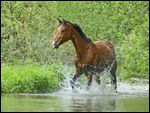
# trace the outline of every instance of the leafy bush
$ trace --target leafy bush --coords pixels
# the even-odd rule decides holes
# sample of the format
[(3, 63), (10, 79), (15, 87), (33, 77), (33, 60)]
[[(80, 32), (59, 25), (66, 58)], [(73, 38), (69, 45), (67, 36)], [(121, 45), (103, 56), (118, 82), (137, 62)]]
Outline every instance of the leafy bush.
[[(1, 75), (2, 82), (1, 80), (2, 88), (2, 92), (9, 93), (42, 93), (54, 91), (58, 89), (59, 87), (59, 82), (63, 79), (63, 75), (60, 75), (56, 73), (55, 68), (56, 67), (52, 68), (52, 66), (48, 67), (50, 66), (43, 67), (38, 64), (39, 63), (32, 63), (34, 62), (23, 65), (13, 65), (3, 64), (2, 67), (2, 77)], [(59, 69), (61, 69), (60, 67)], [(57, 69), (58, 71), (58, 68)]]

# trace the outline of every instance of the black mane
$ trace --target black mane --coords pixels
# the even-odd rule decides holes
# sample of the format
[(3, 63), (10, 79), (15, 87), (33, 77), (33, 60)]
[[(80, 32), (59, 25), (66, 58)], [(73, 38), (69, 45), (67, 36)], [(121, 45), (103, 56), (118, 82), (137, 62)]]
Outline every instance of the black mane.
[(74, 23), (72, 24), (74, 28), (78, 31), (83, 39), (88, 42), (92, 42), (92, 40), (86, 36), (78, 24)]

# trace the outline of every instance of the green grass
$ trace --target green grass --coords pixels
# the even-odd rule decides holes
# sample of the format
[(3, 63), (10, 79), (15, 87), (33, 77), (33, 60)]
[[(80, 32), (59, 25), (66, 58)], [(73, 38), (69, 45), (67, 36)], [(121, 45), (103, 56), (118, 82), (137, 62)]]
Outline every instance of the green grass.
[(33, 63), (35, 64), (19, 65), (14, 65), (2, 64), (2, 71), (1, 82), (2, 92), (7, 93), (42, 93), (51, 92), (57, 90), (59, 87), (59, 82), (63, 77), (63, 76), (56, 73), (55, 70), (56, 69), (54, 65), (50, 66), (41, 67), (39, 64)]

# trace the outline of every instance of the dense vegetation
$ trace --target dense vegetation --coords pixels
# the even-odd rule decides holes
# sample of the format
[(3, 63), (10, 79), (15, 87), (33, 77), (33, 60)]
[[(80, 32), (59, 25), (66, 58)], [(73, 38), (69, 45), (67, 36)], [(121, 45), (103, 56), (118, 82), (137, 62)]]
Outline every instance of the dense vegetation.
[[(74, 54), (74, 50), (73, 46), (71, 42), (69, 42), (61, 46), (62, 47), (54, 51), (51, 47), (51, 42), (53, 37), (56, 32), (58, 23), (57, 18), (62, 18), (72, 22), (78, 23), (86, 34), (94, 41), (103, 39), (111, 41), (115, 47), (118, 62), (118, 66), (117, 75), (121, 78), (128, 79), (131, 77), (148, 78), (149, 72), (149, 2), (143, 1), (120, 1), (116, 2), (106, 1), (92, 2), (88, 1), (84, 2), (75, 1), (65, 2), (58, 1), (42, 2), (32, 2), (28, 1), (24, 2), (14, 1), (10, 2), (2, 1), (1, 5), (1, 57), (2, 63), (11, 67), (12, 66), (14, 68), (10, 68), (6, 71), (7, 66), (2, 66), (2, 80), (4, 76), (14, 75), (8, 79), (10, 79), (14, 76), (19, 76), (25, 72), (14, 71), (20, 67), (16, 65), (23, 65), (22, 71), (24, 67), (26, 70), (26, 62), (32, 59), (35, 63), (38, 62), (40, 66), (45, 65), (49, 66), (53, 64), (59, 64), (63, 62), (63, 65), (69, 65), (73, 64), (72, 62)], [(39, 71), (37, 70), (38, 75), (35, 77), (39, 77), (43, 76), (48, 79), (51, 79), (52, 76), (48, 77), (46, 72)], [(36, 76), (32, 72), (22, 75), (23, 76)], [(28, 70), (32, 71), (32, 68)], [(14, 70), (9, 73), (12, 69)], [(51, 71), (50, 73), (48, 75), (51, 75)], [(33, 72), (36, 71), (36, 68)]]
[(2, 87), (1, 91), (4, 93), (44, 93), (54, 91), (58, 89), (59, 89), (59, 84), (61, 80), (65, 77), (60, 74), (55, 73), (54, 71), (57, 69), (57, 71), (61, 69), (62, 67), (63, 66), (59, 66), (59, 67), (55, 65), (47, 66), (41, 66), (39, 65), (41, 64), (30, 61), (27, 61), (25, 65), (9, 65), (9, 66), (4, 64), (3, 66), (2, 64), (2, 82), (1, 80)]

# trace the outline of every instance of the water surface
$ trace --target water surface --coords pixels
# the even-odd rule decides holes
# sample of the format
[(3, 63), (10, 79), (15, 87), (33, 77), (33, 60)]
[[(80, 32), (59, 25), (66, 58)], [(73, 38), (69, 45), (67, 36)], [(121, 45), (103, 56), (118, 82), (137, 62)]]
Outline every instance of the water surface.
[(144, 112), (149, 111), (149, 87), (147, 86), (136, 85), (130, 86), (129, 84), (122, 83), (118, 84), (118, 93), (111, 92), (112, 88), (111, 89), (109, 85), (103, 92), (95, 92), (98, 90), (92, 90), (97, 88), (93, 86), (90, 92), (88, 92), (82, 89), (78, 89), (74, 91), (73, 91), (66, 87), (66, 90), (65, 88), (57, 92), (45, 94), (11, 94), (7, 95), (5, 94), (1, 94), (1, 110), (2, 112), (6, 111), (11, 112), (59, 112), (69, 112), (67, 111), (74, 112), (85, 111), (92, 112), (90, 111), (101, 112), (106, 112), (104, 111), (111, 112), (121, 111), (124, 112), (140, 112), (140, 111)]

